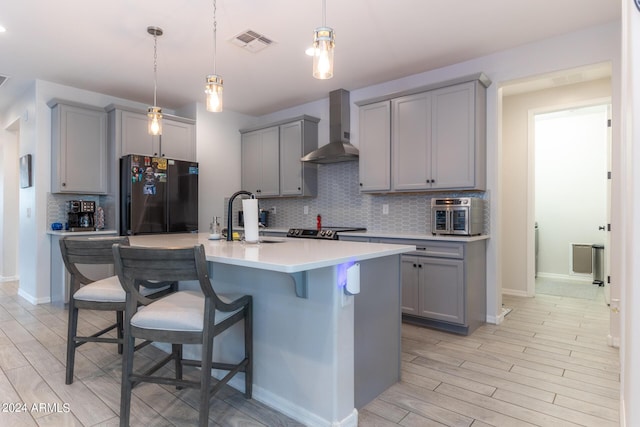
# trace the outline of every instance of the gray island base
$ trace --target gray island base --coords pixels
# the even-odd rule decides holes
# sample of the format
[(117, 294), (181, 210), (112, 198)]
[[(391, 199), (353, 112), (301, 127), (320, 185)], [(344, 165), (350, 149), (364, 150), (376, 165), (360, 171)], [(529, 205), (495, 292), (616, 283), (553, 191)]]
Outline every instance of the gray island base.
[[(400, 379), (401, 277), (401, 253), (415, 250), (416, 246), (299, 239), (280, 239), (279, 243), (246, 244), (238, 242), (208, 241), (206, 234), (133, 236), (130, 243), (140, 246), (186, 246), (204, 243), (212, 279), (217, 292), (251, 294), (254, 302), (254, 373), (253, 398), (309, 426), (357, 426), (359, 409)], [(242, 325), (237, 325), (217, 337), (214, 346), (214, 353), (217, 360), (232, 361), (243, 356)], [(348, 268), (359, 264), (359, 292), (352, 296), (345, 288)], [(199, 356), (199, 348), (185, 346), (185, 356), (195, 358)], [(242, 392), (244, 379), (240, 373), (230, 384)], [(181, 287), (189, 288), (193, 285), (186, 281)]]

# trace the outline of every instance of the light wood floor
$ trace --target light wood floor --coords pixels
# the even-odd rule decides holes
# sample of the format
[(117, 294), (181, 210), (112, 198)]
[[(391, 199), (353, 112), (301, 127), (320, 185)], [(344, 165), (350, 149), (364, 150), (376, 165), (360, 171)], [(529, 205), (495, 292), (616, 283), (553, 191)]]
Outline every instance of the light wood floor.
[[(505, 305), (513, 309), (501, 326), (486, 325), (467, 338), (403, 324), (403, 359), (402, 380), (360, 411), (359, 426), (522, 426), (618, 426), (619, 384), (618, 351), (607, 346), (608, 310), (601, 296), (595, 301), (543, 295), (532, 299), (504, 297)], [(120, 361), (113, 345), (88, 343), (80, 348), (76, 360), (76, 380), (69, 386), (64, 384), (66, 310), (47, 304), (34, 306), (17, 296), (17, 282), (4, 282), (0, 287), (0, 426), (113, 426), (118, 425)], [(184, 426), (197, 424), (197, 392), (143, 383), (134, 389), (132, 425), (149, 426)], [(298, 426), (302, 425), (254, 400), (246, 400), (235, 390), (226, 387), (212, 402), (210, 426)], [(98, 312), (83, 312), (81, 324), (103, 326), (111, 319)], [(150, 360), (162, 356), (160, 351), (149, 345), (137, 355)]]

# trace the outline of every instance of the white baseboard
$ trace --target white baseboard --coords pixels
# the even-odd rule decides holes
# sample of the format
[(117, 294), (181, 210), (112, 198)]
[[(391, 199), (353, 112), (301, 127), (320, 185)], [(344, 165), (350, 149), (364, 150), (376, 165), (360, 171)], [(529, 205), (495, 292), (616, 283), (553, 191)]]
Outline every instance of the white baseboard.
[(538, 272), (537, 275), (540, 278), (561, 280), (564, 281), (571, 281), (587, 283), (591, 283), (593, 280), (592, 275), (578, 274), (564, 274), (550, 273)]
[(51, 298), (50, 297), (38, 298), (34, 298), (32, 295), (25, 292), (21, 289), (19, 287), (18, 291), (18, 295), (26, 300), (30, 303), (34, 305), (50, 303), (51, 302)]
[(0, 276), (0, 282), (4, 282), (17, 281), (19, 280), (19, 276)]
[(502, 288), (501, 292), (502, 292), (503, 295), (515, 296), (520, 297), (530, 297), (527, 293), (526, 291), (510, 289)]
[[(252, 398), (274, 409), (283, 414), (300, 422), (309, 427), (357, 427), (358, 423), (358, 411), (354, 408), (350, 414), (342, 420), (332, 422), (320, 417), (316, 414), (312, 413), (301, 407), (293, 404), (289, 401), (266, 390), (254, 385), (253, 390)], [(232, 384), (236, 378), (234, 377), (228, 384), (235, 388), (236, 384)]]

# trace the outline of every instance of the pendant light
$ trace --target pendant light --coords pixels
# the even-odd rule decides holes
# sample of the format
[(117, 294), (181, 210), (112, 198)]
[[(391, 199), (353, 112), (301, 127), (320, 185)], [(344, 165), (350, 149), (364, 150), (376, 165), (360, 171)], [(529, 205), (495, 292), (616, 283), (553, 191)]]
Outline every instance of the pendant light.
[(163, 31), (160, 27), (150, 26), (146, 29), (148, 33), (154, 36), (154, 91), (153, 106), (148, 107), (148, 133), (152, 135), (162, 135), (162, 112), (161, 108), (157, 106), (157, 37), (162, 36)]
[(313, 50), (313, 77), (320, 79), (329, 79), (333, 77), (333, 65), (335, 41), (334, 32), (332, 28), (326, 26), (326, 0), (322, 0), (322, 26), (315, 29), (314, 33)]
[(213, 74), (208, 75), (206, 79), (207, 84), (205, 88), (206, 98), (206, 110), (212, 112), (221, 112), (223, 109), (223, 81), (222, 77), (216, 74), (216, 51), (217, 39), (216, 0), (213, 0), (213, 7), (214, 11), (213, 16)]

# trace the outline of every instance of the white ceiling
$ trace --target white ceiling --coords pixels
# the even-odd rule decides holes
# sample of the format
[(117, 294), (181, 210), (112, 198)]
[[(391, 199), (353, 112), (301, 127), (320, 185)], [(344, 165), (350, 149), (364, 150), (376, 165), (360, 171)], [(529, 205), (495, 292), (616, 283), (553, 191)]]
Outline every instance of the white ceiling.
[[(620, 2), (615, 0), (482, 0), (326, 0), (326, 25), (335, 29), (336, 41), (334, 78), (322, 81), (314, 79), (311, 74), (312, 59), (303, 53), (311, 42), (313, 30), (322, 24), (322, 0), (217, 0), (217, 73), (224, 77), (225, 109), (253, 115), (259, 115), (327, 97), (329, 91), (340, 88), (351, 90), (460, 62), (535, 41), (620, 19)], [(150, 25), (162, 27), (164, 35), (158, 39), (158, 106), (174, 110), (194, 102), (202, 102), (205, 77), (213, 72), (213, 0), (111, 0), (104, 2), (88, 0), (20, 0), (5, 1), (0, 9), (0, 24), (8, 30), (0, 35), (0, 74), (9, 78), (0, 88), (0, 109), (33, 79), (40, 79), (149, 104), (153, 101), (153, 37), (145, 30)], [(250, 53), (228, 41), (248, 28), (260, 33), (275, 41), (271, 46), (257, 53)]]

